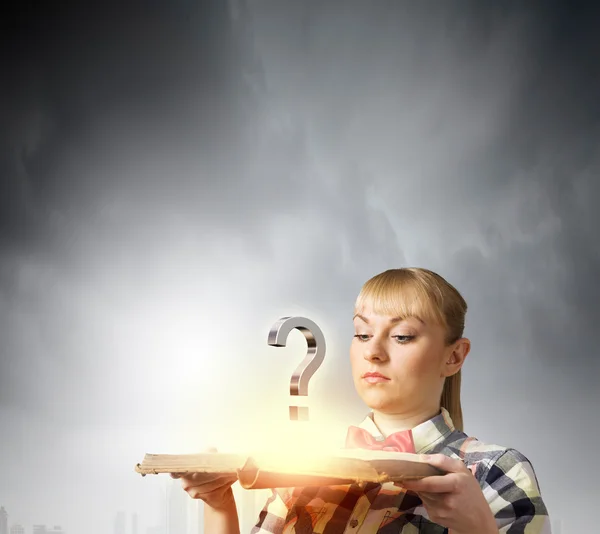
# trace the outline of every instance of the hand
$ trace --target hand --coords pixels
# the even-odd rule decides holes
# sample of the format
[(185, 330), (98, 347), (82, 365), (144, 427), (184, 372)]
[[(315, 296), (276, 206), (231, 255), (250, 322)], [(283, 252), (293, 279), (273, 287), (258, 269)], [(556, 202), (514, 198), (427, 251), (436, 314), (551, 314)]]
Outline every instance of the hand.
[(462, 461), (439, 454), (422, 456), (429, 464), (447, 473), (443, 475), (428, 477), (420, 480), (404, 481), (396, 484), (401, 487), (414, 492), (419, 496), (431, 520), (449, 529), (451, 534), (499, 534), (495, 519), (479, 485), (472, 472), (466, 467)]
[[(233, 491), (231, 487), (237, 480), (237, 475), (222, 475), (206, 473), (172, 473), (171, 477), (175, 479), (181, 479), (183, 488), (192, 498), (203, 500), (207, 505), (216, 510), (226, 508), (234, 502), (234, 498)], [(212, 448), (202, 452), (218, 452)]]

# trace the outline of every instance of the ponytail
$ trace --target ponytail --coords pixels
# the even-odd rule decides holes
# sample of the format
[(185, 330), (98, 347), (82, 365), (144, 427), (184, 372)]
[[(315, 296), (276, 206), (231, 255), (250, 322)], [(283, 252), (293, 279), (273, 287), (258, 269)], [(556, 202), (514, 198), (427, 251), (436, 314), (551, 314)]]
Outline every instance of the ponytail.
[(446, 378), (444, 384), (441, 399), (441, 407), (445, 408), (448, 411), (451, 418), (456, 429), (462, 432), (463, 430), (463, 419), (460, 398), (461, 374), (461, 369), (455, 374)]

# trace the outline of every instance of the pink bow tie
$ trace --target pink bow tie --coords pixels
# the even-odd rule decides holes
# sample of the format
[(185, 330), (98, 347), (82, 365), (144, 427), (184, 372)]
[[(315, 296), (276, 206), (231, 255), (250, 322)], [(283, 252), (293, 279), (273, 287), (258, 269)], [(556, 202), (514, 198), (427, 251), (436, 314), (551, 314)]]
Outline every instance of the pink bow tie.
[(407, 430), (394, 433), (388, 436), (385, 440), (379, 441), (375, 438), (367, 431), (358, 427), (350, 426), (346, 438), (346, 448), (357, 448), (373, 450), (380, 450), (396, 452), (402, 452), (415, 453), (415, 449), (411, 430)]

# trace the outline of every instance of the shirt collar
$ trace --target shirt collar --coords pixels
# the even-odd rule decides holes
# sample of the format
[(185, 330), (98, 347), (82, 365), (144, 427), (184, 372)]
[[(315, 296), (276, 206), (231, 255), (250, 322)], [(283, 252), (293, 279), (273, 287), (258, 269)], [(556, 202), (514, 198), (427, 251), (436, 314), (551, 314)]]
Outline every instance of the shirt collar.
[[(448, 437), (455, 429), (453, 422), (447, 410), (442, 407), (440, 413), (431, 419), (420, 424), (411, 430), (416, 453), (421, 454), (425, 454), (435, 446)], [(373, 412), (370, 412), (359, 426), (361, 428), (368, 432), (378, 441), (383, 441), (385, 438), (373, 420)]]

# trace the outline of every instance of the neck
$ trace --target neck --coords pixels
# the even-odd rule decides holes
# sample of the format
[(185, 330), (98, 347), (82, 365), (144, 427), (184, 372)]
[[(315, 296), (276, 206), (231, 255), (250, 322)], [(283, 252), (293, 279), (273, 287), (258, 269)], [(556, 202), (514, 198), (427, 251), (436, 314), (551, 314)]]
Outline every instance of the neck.
[(396, 432), (412, 429), (426, 421), (431, 419), (440, 413), (440, 406), (433, 408), (424, 408), (410, 412), (403, 411), (399, 412), (381, 412), (373, 410), (373, 419), (375, 424), (385, 437)]

